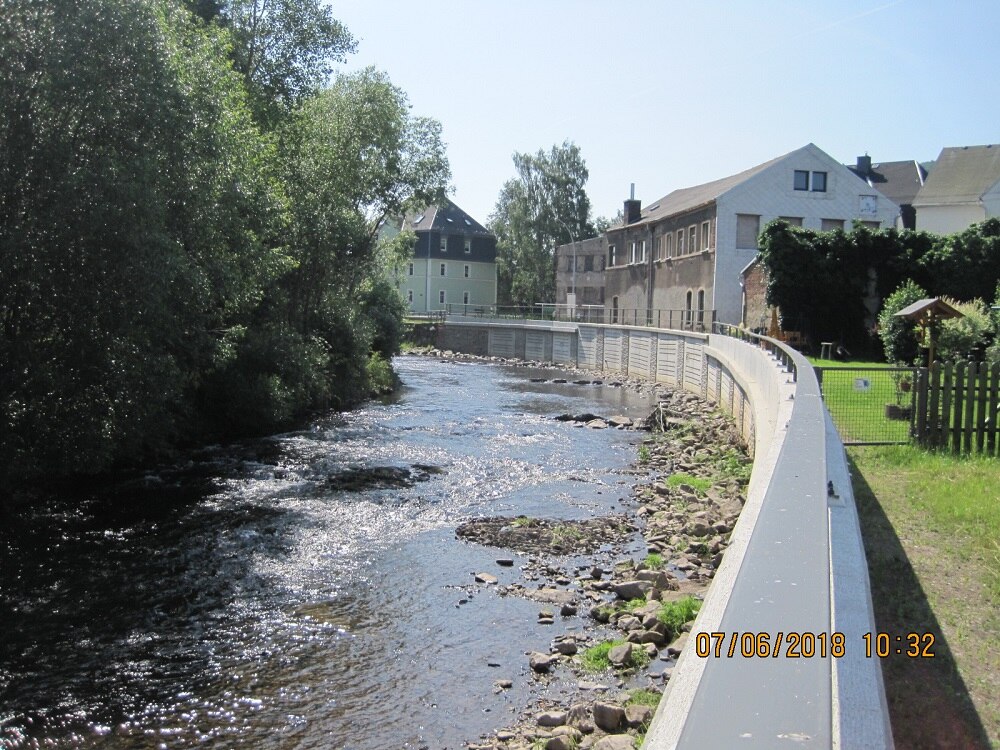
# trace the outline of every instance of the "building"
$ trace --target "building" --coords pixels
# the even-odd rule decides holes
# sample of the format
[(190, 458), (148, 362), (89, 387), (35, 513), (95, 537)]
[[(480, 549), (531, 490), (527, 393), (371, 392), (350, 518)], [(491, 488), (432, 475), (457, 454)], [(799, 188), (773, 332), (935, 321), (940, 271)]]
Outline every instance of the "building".
[(431, 206), (404, 219), (402, 227), (414, 231), (417, 237), (412, 257), (407, 261), (399, 278), (399, 287), (412, 312), (421, 313), (446, 310), (460, 312), (486, 309), (496, 306), (497, 285), (496, 266), (496, 237), (450, 200), (438, 206)]
[[(607, 254), (607, 239), (604, 235), (562, 245), (556, 248), (555, 256), (556, 268), (556, 296), (555, 300), (557, 305), (570, 305), (570, 294), (575, 294), (575, 306), (587, 309), (592, 306), (603, 306), (605, 301), (605, 277), (604, 273)], [(577, 317), (582, 317), (577, 313), (573, 313)]]
[(885, 162), (874, 164), (868, 155), (857, 157), (856, 165), (848, 168), (873, 188), (877, 190), (899, 206), (900, 212), (895, 225), (899, 229), (916, 229), (916, 211), (913, 205), (914, 199), (923, 186), (928, 175), (927, 165), (912, 160), (906, 161)]
[(625, 200), (624, 221), (606, 232), (605, 306), (610, 320), (648, 322), (654, 325), (708, 329), (713, 316), (725, 323), (740, 323), (743, 316), (742, 274), (756, 255), (761, 228), (772, 219), (781, 218), (794, 225), (822, 230), (849, 229), (855, 220), (876, 227), (893, 226), (900, 209), (896, 204), (812, 143), (730, 177), (672, 192), (643, 209), (638, 199)]
[(940, 234), (950, 234), (962, 231), (971, 225), (1000, 215), (1000, 145), (985, 145), (981, 146), (951, 147), (942, 149), (934, 166), (913, 202), (916, 213), (916, 229)]

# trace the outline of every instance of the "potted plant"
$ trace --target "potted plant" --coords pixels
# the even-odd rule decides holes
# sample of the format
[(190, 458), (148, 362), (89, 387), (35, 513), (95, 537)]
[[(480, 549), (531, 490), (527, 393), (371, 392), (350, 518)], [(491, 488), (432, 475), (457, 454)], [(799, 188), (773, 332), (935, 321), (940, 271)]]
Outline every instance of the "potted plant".
[(903, 400), (911, 391), (913, 383), (913, 374), (909, 371), (900, 369), (892, 371), (890, 375), (895, 385), (895, 404), (885, 404), (885, 415), (887, 419), (896, 420), (910, 420), (912, 411), (912, 403), (907, 403), (904, 407)]

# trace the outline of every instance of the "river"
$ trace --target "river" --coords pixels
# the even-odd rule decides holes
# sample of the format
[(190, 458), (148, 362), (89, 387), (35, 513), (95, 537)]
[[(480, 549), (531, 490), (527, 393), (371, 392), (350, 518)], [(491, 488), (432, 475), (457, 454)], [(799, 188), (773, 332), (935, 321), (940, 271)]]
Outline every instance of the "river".
[[(636, 432), (586, 429), (552, 418), (562, 412), (645, 417), (653, 397), (622, 387), (552, 383), (558, 372), (401, 356), (395, 364), (405, 386), (393, 399), (316, 421), (307, 430), (198, 451), (178, 466), (71, 497), (53, 497), (4, 518), (0, 536), (0, 743), (4, 747), (172, 748), (176, 747), (377, 748), (455, 748), (512, 720), (518, 704), (537, 691), (524, 657), (525, 645), (545, 651), (554, 629), (537, 623), (538, 605), (472, 582), (474, 571), (489, 571), (505, 582), (517, 581), (525, 557), (456, 540), (455, 526), (471, 517), (515, 514), (559, 518), (584, 518), (617, 510), (635, 478), (626, 470), (635, 455)], [(354, 469), (391, 466), (387, 482), (412, 486), (348, 486)], [(515, 681), (511, 690), (494, 689), (499, 677)], [(514, 568), (497, 567), (498, 557), (514, 557)]]

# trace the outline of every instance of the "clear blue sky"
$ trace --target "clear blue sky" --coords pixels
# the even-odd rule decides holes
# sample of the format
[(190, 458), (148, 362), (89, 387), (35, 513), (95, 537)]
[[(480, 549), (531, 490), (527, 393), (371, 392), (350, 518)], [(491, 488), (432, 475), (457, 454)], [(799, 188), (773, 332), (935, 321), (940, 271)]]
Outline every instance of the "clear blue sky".
[(936, 158), (941, 147), (1000, 143), (1000, 3), (995, 0), (757, 0), (682, 2), (678, 0), (426, 0), (416, 3), (369, 0), (332, 0), (333, 12), (358, 40), (358, 50), (339, 71), (376, 65), (408, 94), (414, 113), (441, 121), (452, 169), (455, 202), (483, 223), (492, 212), (502, 183), (513, 176), (512, 153), (533, 152), (570, 139), (580, 147), (590, 172), (588, 190), (595, 215), (614, 216), (633, 182), (645, 206), (671, 191), (733, 174), (811, 142), (845, 164), (868, 152), (874, 162)]

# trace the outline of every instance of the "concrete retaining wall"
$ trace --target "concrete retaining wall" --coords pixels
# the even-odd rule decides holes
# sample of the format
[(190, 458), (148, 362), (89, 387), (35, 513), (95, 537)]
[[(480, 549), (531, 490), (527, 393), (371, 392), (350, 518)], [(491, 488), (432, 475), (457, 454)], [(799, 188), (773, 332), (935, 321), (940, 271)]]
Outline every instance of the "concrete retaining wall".
[[(646, 737), (644, 748), (775, 747), (892, 748), (892, 739), (879, 661), (865, 658), (863, 635), (875, 630), (865, 558), (844, 449), (825, 408), (810, 364), (799, 354), (765, 338), (754, 344), (725, 336), (622, 326), (534, 322), (493, 322), (450, 320), (440, 328), (438, 347), (458, 351), (574, 365), (584, 369), (622, 373), (687, 390), (713, 402), (733, 416), (755, 460), (743, 512)], [(716, 641), (698, 633), (723, 635), (722, 655), (699, 656), (695, 644)]]

